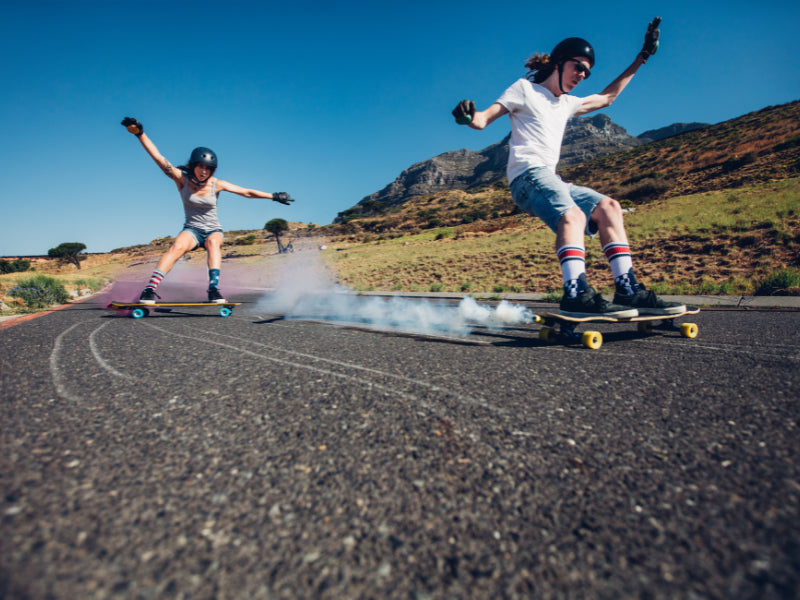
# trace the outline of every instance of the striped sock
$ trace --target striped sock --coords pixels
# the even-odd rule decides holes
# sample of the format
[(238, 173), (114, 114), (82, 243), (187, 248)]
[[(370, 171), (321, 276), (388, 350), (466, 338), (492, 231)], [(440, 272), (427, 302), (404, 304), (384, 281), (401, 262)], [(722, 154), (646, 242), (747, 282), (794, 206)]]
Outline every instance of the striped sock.
[(585, 248), (577, 246), (563, 246), (557, 250), (557, 255), (561, 265), (563, 279), (565, 289), (569, 297), (576, 297), (585, 285)]
[(147, 285), (146, 284), (146, 289), (149, 288), (155, 291), (158, 287), (166, 274), (159, 269), (155, 269), (152, 274), (150, 279)]
[(638, 286), (633, 275), (632, 260), (629, 244), (617, 242), (610, 242), (603, 247), (603, 251), (607, 258), (618, 290), (626, 294), (631, 295), (637, 291)]

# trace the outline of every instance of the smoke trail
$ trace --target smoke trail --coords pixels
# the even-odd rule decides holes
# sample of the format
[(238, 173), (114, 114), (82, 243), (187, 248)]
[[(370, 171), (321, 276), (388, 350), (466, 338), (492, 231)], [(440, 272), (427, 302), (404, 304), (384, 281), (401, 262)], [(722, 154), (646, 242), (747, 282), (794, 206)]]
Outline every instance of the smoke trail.
[(475, 325), (498, 327), (534, 322), (535, 316), (528, 308), (503, 301), (496, 307), (478, 304), (473, 298), (465, 297), (457, 307), (444, 301), (398, 297), (362, 296), (336, 283), (314, 252), (304, 252), (287, 257), (283, 266), (274, 273), (273, 290), (258, 303), (256, 310), (298, 319), (318, 319), (346, 323), (355, 323), (379, 330), (435, 335), (440, 334), (468, 335)]

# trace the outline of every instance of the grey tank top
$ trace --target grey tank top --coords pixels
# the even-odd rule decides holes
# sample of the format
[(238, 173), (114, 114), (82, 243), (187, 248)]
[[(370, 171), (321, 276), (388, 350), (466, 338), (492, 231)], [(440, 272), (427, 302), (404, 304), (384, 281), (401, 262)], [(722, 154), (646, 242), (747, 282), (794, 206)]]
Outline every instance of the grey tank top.
[(189, 186), (189, 180), (186, 176), (186, 181), (180, 192), (183, 203), (185, 214), (185, 222), (184, 227), (190, 227), (206, 231), (210, 231), (222, 228), (218, 219), (217, 210), (218, 193), (216, 190), (216, 178), (212, 179), (212, 190), (210, 195), (204, 196), (192, 193)]

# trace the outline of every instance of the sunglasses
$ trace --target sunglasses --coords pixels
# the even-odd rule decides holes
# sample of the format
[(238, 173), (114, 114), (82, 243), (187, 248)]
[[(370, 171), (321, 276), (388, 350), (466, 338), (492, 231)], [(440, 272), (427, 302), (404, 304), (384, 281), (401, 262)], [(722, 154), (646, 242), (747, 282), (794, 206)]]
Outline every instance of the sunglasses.
[(582, 73), (585, 75), (584, 79), (588, 79), (590, 77), (591, 73), (590, 69), (587, 67), (580, 61), (576, 59), (566, 59), (569, 61), (575, 63), (574, 66), (575, 69), (579, 74)]

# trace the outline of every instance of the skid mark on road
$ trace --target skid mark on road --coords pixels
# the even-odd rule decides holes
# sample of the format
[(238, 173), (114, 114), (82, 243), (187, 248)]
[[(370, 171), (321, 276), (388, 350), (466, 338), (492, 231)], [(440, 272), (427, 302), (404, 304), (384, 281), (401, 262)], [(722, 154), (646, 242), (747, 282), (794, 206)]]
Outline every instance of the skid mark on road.
[[(69, 379), (67, 375), (68, 369), (65, 369), (60, 365), (66, 336), (77, 327), (86, 323), (75, 323), (55, 338), (54, 346), (49, 358), (49, 366), (53, 383), (59, 396), (67, 400), (75, 402), (85, 402), (85, 398), (71, 392), (68, 388)], [(114, 377), (135, 382), (142, 381), (138, 378), (122, 372), (116, 369), (104, 359), (97, 344), (96, 335), (111, 322), (107, 322), (94, 328), (88, 337), (89, 349), (94, 359), (102, 369)]]
[(109, 364), (102, 356), (96, 342), (96, 336), (103, 328), (110, 324), (110, 321), (93, 330), (89, 337), (89, 342), (91, 353), (100, 366), (116, 377), (132, 381), (142, 381), (138, 378), (133, 376), (119, 371)]
[(746, 355), (767, 360), (787, 360), (796, 362), (800, 361), (800, 349), (796, 346), (777, 345), (761, 346), (752, 345), (748, 347), (727, 343), (708, 343), (695, 340), (684, 340), (653, 337), (635, 340), (638, 343), (650, 343), (675, 347), (680, 346), (688, 351), (694, 351), (699, 353), (708, 352), (716, 354), (722, 353)]
[[(307, 365), (296, 361), (286, 360), (269, 356), (263, 353), (253, 351), (233, 345), (220, 342), (213, 339), (179, 333), (145, 322), (144, 325), (173, 337), (180, 337), (207, 344), (211, 344), (264, 360), (290, 367), (308, 370), (341, 379), (346, 379), (408, 399), (430, 410), (435, 412), (433, 407), (423, 400), (414, 395), (392, 387), (384, 385), (362, 378), (333, 371), (328, 369)], [(217, 337), (223, 337), (219, 334), (212, 333)]]
[(425, 381), (353, 363), (319, 356), (287, 349), (242, 338), (205, 330), (194, 327), (189, 328), (207, 334), (212, 334), (218, 337), (225, 337), (270, 350), (341, 367), (369, 373), (375, 375), (400, 381), (416, 386), (422, 387), (434, 392), (446, 395), (468, 404), (480, 407), (505, 416), (509, 415), (510, 413), (490, 403), (484, 399), (462, 394), (452, 389), (447, 388)]
[(75, 402), (83, 402), (83, 398), (72, 393), (67, 389), (66, 380), (61, 369), (59, 367), (59, 361), (63, 347), (63, 340), (66, 335), (82, 323), (76, 323), (61, 333), (56, 339), (49, 358), (49, 363), (52, 381), (59, 396), (67, 400)]

